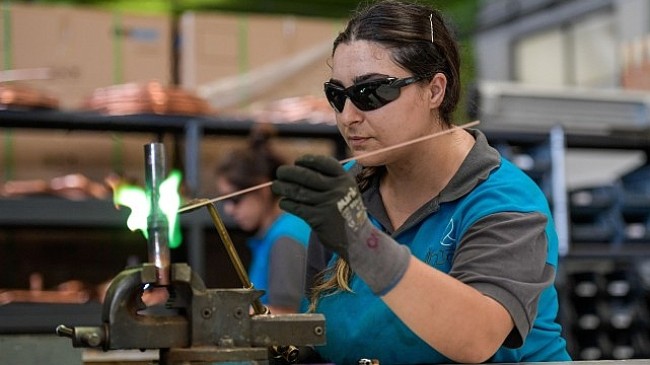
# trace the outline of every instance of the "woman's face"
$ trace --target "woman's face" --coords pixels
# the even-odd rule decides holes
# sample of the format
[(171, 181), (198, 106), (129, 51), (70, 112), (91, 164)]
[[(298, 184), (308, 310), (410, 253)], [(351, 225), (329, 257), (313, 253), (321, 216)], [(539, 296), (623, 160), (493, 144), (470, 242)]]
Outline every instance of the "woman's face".
[[(249, 232), (255, 231), (261, 228), (263, 220), (269, 209), (268, 203), (261, 190), (251, 192), (236, 196), (223, 202), (224, 212), (232, 217), (242, 230)], [(220, 195), (226, 195), (239, 190), (225, 178), (217, 178), (216, 185)]]
[[(375, 110), (363, 111), (356, 107), (350, 100), (346, 99), (343, 111), (336, 113), (337, 125), (353, 155), (357, 156), (436, 132), (440, 124), (432, 122), (430, 102), (431, 93), (425, 83), (414, 83), (401, 88), (399, 98)], [(353, 41), (338, 46), (332, 58), (332, 82), (346, 88), (363, 81), (388, 77), (405, 78), (414, 76), (391, 60), (389, 51), (375, 42), (363, 41)], [(409, 148), (403, 148), (365, 158), (361, 162), (367, 166), (388, 164), (401, 158), (408, 158)]]

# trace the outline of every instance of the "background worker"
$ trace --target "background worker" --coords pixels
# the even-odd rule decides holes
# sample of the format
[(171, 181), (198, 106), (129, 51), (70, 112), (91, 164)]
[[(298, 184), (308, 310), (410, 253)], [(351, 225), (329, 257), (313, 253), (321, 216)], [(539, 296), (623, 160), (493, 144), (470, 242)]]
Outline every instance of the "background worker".
[[(310, 230), (307, 224), (298, 217), (282, 211), (278, 204), (279, 198), (271, 191), (270, 186), (262, 189), (236, 196), (224, 201), (224, 211), (234, 219), (241, 229), (254, 234), (247, 242), (250, 249), (252, 258), (248, 271), (249, 277), (255, 288), (267, 291), (260, 300), (274, 313), (292, 313), (298, 310), (304, 291), (306, 251)], [(286, 161), (272, 149), (270, 141), (274, 130), (259, 126), (251, 132), (247, 147), (233, 150), (218, 163), (216, 170), (216, 185), (220, 194), (224, 195), (273, 180), (277, 168)]]
[[(324, 360), (338, 364), (352, 364), (363, 358), (394, 364), (564, 361), (570, 360), (557, 318), (559, 301), (553, 284), (558, 260), (558, 242), (547, 200), (532, 180), (489, 145), (483, 132), (453, 127), (452, 115), (460, 96), (460, 64), (458, 47), (440, 12), (423, 5), (388, 0), (373, 3), (353, 17), (334, 41), (331, 63), (331, 79), (324, 85), (325, 93), (334, 110), (338, 128), (357, 161), (344, 170), (340, 163), (328, 156), (309, 155), (299, 158), (294, 165), (280, 167), (271, 189), (282, 197), (280, 207), (305, 219), (314, 231), (308, 257), (308, 273), (320, 271), (320, 275), (308, 278), (312, 310), (326, 315), (327, 345), (315, 348)], [(368, 153), (445, 131), (449, 132), (431, 139), (372, 155)], [(335, 252), (331, 260), (328, 251)]]

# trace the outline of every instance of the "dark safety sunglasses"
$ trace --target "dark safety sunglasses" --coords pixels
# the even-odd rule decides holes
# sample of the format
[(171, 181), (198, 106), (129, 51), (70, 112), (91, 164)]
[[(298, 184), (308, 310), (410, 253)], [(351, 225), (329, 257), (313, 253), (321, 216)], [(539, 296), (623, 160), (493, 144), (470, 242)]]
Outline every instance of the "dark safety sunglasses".
[(422, 77), (415, 76), (401, 79), (393, 77), (364, 81), (346, 88), (331, 82), (324, 82), (324, 92), (331, 106), (339, 113), (343, 111), (346, 99), (348, 97), (356, 107), (363, 111), (371, 111), (380, 108), (397, 99), (400, 95), (401, 88), (411, 84), (420, 80)]

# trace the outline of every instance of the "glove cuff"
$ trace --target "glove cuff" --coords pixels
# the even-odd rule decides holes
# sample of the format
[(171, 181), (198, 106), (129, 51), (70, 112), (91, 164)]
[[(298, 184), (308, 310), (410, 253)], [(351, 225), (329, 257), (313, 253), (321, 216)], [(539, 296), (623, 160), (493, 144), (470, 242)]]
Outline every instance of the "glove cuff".
[(348, 262), (353, 271), (359, 275), (375, 294), (381, 296), (386, 294), (395, 287), (404, 275), (409, 265), (411, 254), (408, 247), (398, 243), (389, 236), (378, 229), (368, 221), (359, 232), (359, 240), (349, 247), (349, 258)]

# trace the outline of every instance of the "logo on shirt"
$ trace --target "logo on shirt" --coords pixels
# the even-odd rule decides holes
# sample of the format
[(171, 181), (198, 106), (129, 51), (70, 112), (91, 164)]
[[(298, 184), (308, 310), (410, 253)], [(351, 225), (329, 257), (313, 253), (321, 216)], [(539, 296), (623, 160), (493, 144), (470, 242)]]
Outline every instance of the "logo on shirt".
[(444, 231), (443, 237), (439, 243), (443, 246), (451, 246), (455, 245), (457, 240), (456, 238), (452, 236), (452, 234), (454, 230), (454, 223), (453, 219), (451, 219), (446, 227)]
[(430, 265), (445, 270), (452, 262), (457, 240), (454, 236), (454, 222), (452, 218), (445, 228), (439, 243), (440, 246), (434, 247), (430, 247), (423, 260)]

